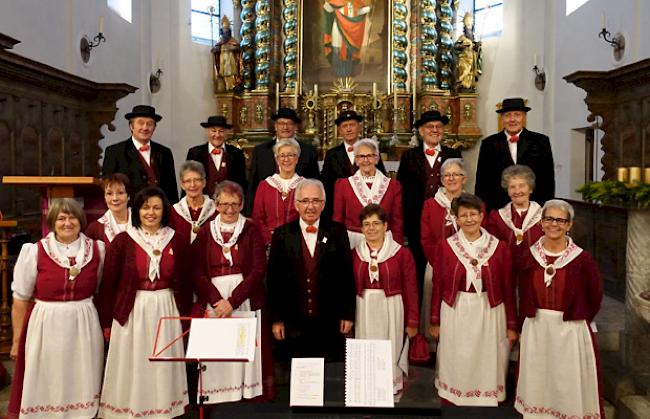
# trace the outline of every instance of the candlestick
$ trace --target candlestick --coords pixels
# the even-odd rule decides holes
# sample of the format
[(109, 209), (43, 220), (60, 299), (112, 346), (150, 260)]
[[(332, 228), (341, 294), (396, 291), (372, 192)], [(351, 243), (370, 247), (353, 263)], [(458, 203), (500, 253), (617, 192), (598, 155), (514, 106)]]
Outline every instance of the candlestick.
[(278, 111), (280, 106), (280, 93), (279, 82), (276, 82), (275, 90), (276, 92), (275, 103), (275, 107), (276, 111)]
[(104, 31), (104, 18), (102, 15), (99, 19), (99, 28), (98, 32), (101, 33), (105, 32)]
[(639, 167), (630, 167), (629, 170), (629, 182), (632, 183), (637, 183), (641, 182), (641, 168)]
[(396, 112), (398, 105), (398, 95), (396, 87), (394, 90), (394, 106), (395, 114), (396, 116)]
[(626, 167), (618, 167), (617, 170), (617, 180), (620, 182), (627, 183), (629, 180), (629, 169)]

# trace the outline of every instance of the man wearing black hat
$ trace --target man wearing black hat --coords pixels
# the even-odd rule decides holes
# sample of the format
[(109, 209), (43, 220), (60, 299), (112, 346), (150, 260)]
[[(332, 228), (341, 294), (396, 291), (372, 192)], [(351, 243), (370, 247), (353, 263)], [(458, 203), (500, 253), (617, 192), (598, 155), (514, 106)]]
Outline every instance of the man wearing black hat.
[(122, 173), (128, 177), (134, 194), (146, 187), (152, 185), (158, 185), (165, 193), (172, 204), (178, 201), (178, 196), (173, 155), (170, 149), (151, 140), (157, 124), (163, 117), (157, 114), (154, 107), (146, 105), (137, 105), (125, 117), (129, 122), (129, 127), (132, 133), (131, 138), (110, 146), (105, 149), (102, 170), (102, 174)]
[(402, 196), (404, 219), (404, 231), (408, 241), (408, 246), (414, 256), (421, 290), (426, 262), (420, 243), (420, 222), (424, 201), (434, 196), (441, 184), (440, 177), (440, 170), (443, 162), (449, 158), (461, 158), (461, 152), (443, 145), (441, 141), (444, 134), (444, 125), (448, 124), (449, 120), (447, 116), (441, 115), (438, 110), (424, 112), (415, 124), (422, 142), (420, 146), (408, 150), (402, 155), (397, 175), (397, 179), (402, 187)]
[[(343, 142), (339, 145), (327, 151), (324, 161), (323, 168), (321, 174), (321, 180), (324, 185), (327, 198), (325, 208), (322, 215), (324, 219), (331, 219), (333, 210), (334, 192), (334, 186), (338, 178), (346, 178), (355, 174), (358, 169), (355, 163), (353, 147), (359, 138), (361, 132), (363, 117), (352, 110), (348, 110), (341, 113), (335, 121), (338, 128), (338, 134), (343, 138)], [(386, 171), (381, 156), (376, 168), (386, 175)]]
[(210, 116), (206, 122), (199, 123), (205, 130), (208, 142), (204, 144), (195, 146), (189, 149), (187, 155), (187, 160), (193, 160), (202, 163), (206, 171), (207, 177), (206, 187), (203, 192), (212, 198), (216, 184), (224, 180), (230, 180), (239, 184), (245, 191), (247, 187), (245, 159), (244, 153), (239, 148), (225, 143), (227, 133), (233, 126), (227, 123), (225, 116)]
[[(278, 140), (289, 139), (295, 139), (295, 135), (301, 120), (293, 109), (287, 108), (279, 108), (276, 112), (272, 114), (276, 136), (271, 140), (255, 146), (252, 155), (250, 184), (247, 202), (252, 206), (258, 184), (263, 180), (277, 172), (276, 160), (273, 151), (273, 147)], [(317, 151), (314, 146), (298, 140), (301, 150), (296, 169), (296, 173), (306, 178), (318, 178), (319, 174)]]
[(513, 164), (527, 165), (532, 169), (536, 176), (535, 187), (530, 199), (542, 205), (548, 200), (553, 198), (555, 194), (554, 164), (549, 138), (542, 134), (530, 131), (524, 128), (526, 121), (526, 114), (531, 108), (527, 106), (522, 98), (509, 98), (503, 100), (501, 108), (497, 111), (501, 116), (504, 130), (483, 139), (480, 149), (476, 177), (475, 194), (485, 202), (487, 211), (501, 208), (509, 202), (510, 198), (501, 185), (501, 175), (504, 169)]

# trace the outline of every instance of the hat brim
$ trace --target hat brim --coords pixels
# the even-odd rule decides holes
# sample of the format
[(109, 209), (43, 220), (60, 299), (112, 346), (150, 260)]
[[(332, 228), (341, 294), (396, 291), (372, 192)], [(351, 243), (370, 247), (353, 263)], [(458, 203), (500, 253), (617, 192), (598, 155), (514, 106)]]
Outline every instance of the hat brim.
[(200, 125), (205, 128), (216, 127), (222, 127), (228, 129), (232, 128), (233, 126), (232, 124), (224, 123), (217, 123), (201, 122)]
[(527, 112), (531, 110), (532, 108), (525, 106), (511, 106), (513, 107), (502, 108), (495, 111), (500, 114), (511, 111), (522, 111)]
[(435, 121), (439, 121), (443, 123), (443, 125), (447, 125), (449, 122), (449, 118), (446, 116), (442, 116), (438, 117), (434, 117), (421, 119), (416, 121), (414, 125), (415, 125), (415, 128), (418, 128), (422, 125), (426, 123)]
[(341, 118), (341, 117), (336, 119), (335, 122), (336, 125), (340, 125), (343, 122), (350, 120), (356, 120), (357, 122), (361, 122), (363, 121), (363, 117), (359, 115), (355, 115), (353, 116), (345, 117)]
[(159, 122), (162, 118), (163, 117), (157, 114), (143, 113), (135, 113), (131, 112), (126, 114), (125, 115), (125, 119), (130, 120), (137, 117), (144, 117), (153, 119), (157, 122)]
[(274, 121), (278, 121), (276, 120), (282, 118), (286, 119), (290, 119), (294, 121), (295, 123), (300, 124), (302, 121), (299, 117), (295, 116), (288, 115), (284, 115), (272, 114), (271, 119)]

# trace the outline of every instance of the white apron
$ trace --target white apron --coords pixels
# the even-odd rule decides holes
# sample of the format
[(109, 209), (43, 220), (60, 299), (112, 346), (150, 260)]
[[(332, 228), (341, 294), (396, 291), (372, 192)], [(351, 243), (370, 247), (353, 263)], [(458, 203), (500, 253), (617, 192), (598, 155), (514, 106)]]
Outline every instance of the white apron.
[(91, 298), (79, 301), (49, 302), (37, 300), (30, 317), (26, 334), (24, 382), (21, 405), (20, 418), (93, 418), (97, 412), (103, 368), (103, 338), (97, 313)]
[(424, 275), (423, 289), (420, 318), (420, 333), (424, 336), (427, 341), (429, 350), (430, 353), (436, 351), (436, 343), (429, 333), (431, 313), (431, 300), (433, 284), (433, 270), (430, 264), (427, 262)]
[(585, 417), (600, 418), (597, 370), (593, 343), (586, 320), (563, 321), (563, 312), (543, 309), (538, 309), (534, 318), (525, 318), (520, 341), (520, 364), (515, 409), (526, 418)]
[[(137, 290), (134, 306), (124, 327), (113, 319), (111, 335), (99, 413), (99, 418), (170, 418), (182, 415), (188, 402), (187, 384), (185, 364), (181, 362), (149, 362), (155, 341), (159, 319), (163, 317), (178, 317), (179, 315), (171, 288), (153, 291)], [(162, 323), (158, 342), (168, 343), (183, 333), (180, 320), (167, 320)], [(182, 338), (164, 352), (164, 356), (183, 358), (185, 353)]]
[(486, 291), (480, 294), (473, 292), (458, 292), (454, 307), (450, 307), (443, 301), (441, 308), (440, 341), (438, 342), (435, 385), (440, 396), (459, 406), (496, 406), (505, 399), (505, 379), (508, 365), (509, 343), (507, 338), (505, 309), (503, 303), (491, 309)]
[(405, 339), (404, 330), (404, 311), (403, 300), (400, 294), (388, 297), (387, 298), (383, 289), (365, 289), (362, 297), (357, 296), (355, 331), (355, 339), (391, 340), (393, 364), (393, 389), (395, 395), (403, 389), (403, 377), (408, 374), (408, 339)]
[[(205, 362), (206, 370), (202, 373), (203, 395), (208, 397), (206, 404), (238, 401), (244, 398), (249, 399), (262, 395), (261, 344), (261, 313), (258, 309), (255, 314), (257, 318), (256, 345), (254, 362)], [(212, 282), (224, 299), (230, 298), (234, 289), (243, 281), (243, 276), (239, 274), (230, 274), (211, 278)], [(233, 318), (250, 312), (250, 303), (247, 298), (237, 309), (232, 312)]]

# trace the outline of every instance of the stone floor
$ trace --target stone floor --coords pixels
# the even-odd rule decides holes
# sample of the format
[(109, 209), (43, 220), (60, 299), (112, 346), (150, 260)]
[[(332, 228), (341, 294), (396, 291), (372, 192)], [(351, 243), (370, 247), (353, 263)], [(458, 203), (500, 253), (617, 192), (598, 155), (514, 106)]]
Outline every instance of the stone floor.
[[(399, 406), (409, 406), (417, 408), (411, 411), (406, 410), (397, 415), (389, 415), (368, 409), (346, 413), (333, 407), (319, 411), (292, 411), (288, 406), (288, 383), (280, 384), (278, 399), (271, 403), (232, 403), (220, 405), (205, 417), (262, 418), (332, 418), (382, 418), (386, 417), (417, 418), (443, 417), (458, 419), (464, 418), (507, 419), (520, 417), (512, 407), (511, 402), (497, 408), (443, 408), (440, 413), (434, 410), (440, 405), (432, 387), (433, 375), (433, 368), (415, 367), (412, 371), (411, 381)], [(621, 394), (627, 398), (630, 408), (623, 406), (616, 415), (616, 419), (639, 418), (650, 419), (650, 403), (646, 397), (633, 395), (630, 388), (625, 394), (625, 386), (612, 377), (619, 373), (607, 359), (614, 358), (619, 346), (619, 332), (624, 327), (624, 305), (616, 300), (606, 297), (601, 310), (596, 319), (598, 330), (596, 337), (603, 356), (604, 395), (614, 401), (621, 400)], [(9, 395), (9, 386), (0, 391), (0, 415), (4, 416)], [(613, 407), (608, 403), (605, 417), (612, 419), (615, 415)], [(10, 374), (13, 372), (13, 361), (3, 361)], [(187, 418), (198, 418), (198, 412), (192, 412)], [(628, 413), (630, 409), (642, 409), (637, 413)], [(427, 410), (417, 410), (426, 406)], [(606, 386), (613, 387), (607, 391)]]

